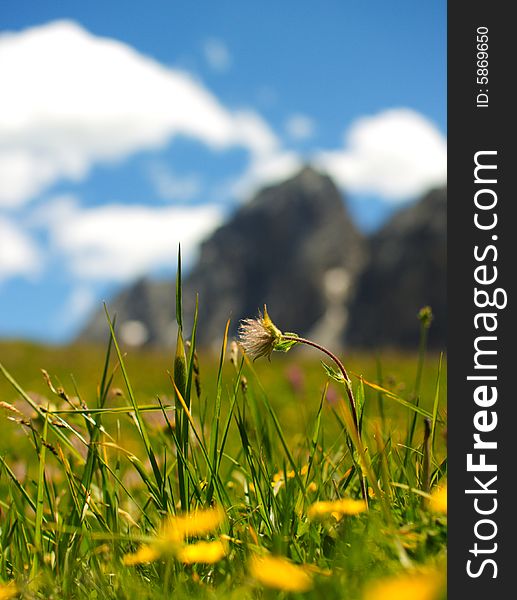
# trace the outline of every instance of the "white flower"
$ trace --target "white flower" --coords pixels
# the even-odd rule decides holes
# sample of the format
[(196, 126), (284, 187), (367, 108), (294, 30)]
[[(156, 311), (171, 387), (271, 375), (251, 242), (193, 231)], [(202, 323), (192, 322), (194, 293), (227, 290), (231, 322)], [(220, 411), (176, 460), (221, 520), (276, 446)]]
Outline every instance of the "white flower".
[(257, 319), (246, 319), (242, 320), (239, 328), (239, 334), (240, 342), (246, 354), (254, 360), (265, 355), (269, 359), (272, 353), (282, 341), (282, 333), (273, 323), (268, 314), (266, 306), (264, 304), (264, 314), (260, 313)]

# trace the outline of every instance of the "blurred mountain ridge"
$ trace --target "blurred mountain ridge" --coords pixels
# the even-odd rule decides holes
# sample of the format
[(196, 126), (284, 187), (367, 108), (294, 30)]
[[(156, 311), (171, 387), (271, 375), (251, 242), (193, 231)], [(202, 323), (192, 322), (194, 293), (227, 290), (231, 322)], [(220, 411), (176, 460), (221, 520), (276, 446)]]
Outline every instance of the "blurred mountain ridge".
[[(332, 348), (355, 347), (416, 347), (419, 333), (418, 312), (424, 305), (431, 305), (435, 316), (429, 339), (431, 346), (444, 350), (446, 342), (446, 188), (432, 190), (418, 201), (400, 210), (376, 233), (366, 237), (358, 230), (348, 213), (346, 202), (331, 178), (307, 166), (292, 178), (261, 190), (202, 244), (198, 261), (184, 280), (183, 293), (185, 320), (191, 324), (197, 293), (199, 298), (198, 344), (207, 347), (219, 347), (227, 319), (231, 317), (230, 334), (235, 336), (240, 318), (253, 317), (267, 303), (269, 314), (281, 329), (309, 336)], [(124, 289), (109, 302), (110, 314), (117, 314), (119, 337), (128, 345), (150, 345), (170, 347), (175, 344), (175, 281), (143, 278)], [(107, 340), (105, 312), (100, 310), (91, 316), (79, 336), (79, 341), (97, 342)]]

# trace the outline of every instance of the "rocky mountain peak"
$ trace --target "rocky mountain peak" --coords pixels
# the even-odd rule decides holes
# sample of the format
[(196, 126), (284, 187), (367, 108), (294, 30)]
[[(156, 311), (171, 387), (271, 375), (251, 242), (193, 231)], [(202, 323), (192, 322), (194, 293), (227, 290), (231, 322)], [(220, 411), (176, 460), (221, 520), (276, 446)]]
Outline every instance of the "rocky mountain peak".
[(431, 305), (435, 318), (430, 332), (429, 341), (432, 346), (444, 349), (446, 341), (447, 302), (446, 298), (447, 260), (446, 228), (447, 212), (447, 188), (431, 190), (420, 201), (400, 210), (371, 238), (369, 259), (358, 281), (358, 290), (350, 309), (353, 316), (346, 338), (351, 345), (368, 347), (392, 345), (415, 348), (418, 343), (419, 331), (417, 316), (419, 309), (426, 305)]
[[(306, 333), (323, 322), (328, 309), (335, 306), (344, 327), (346, 321), (345, 302), (353, 292), (353, 285), (365, 259), (364, 239), (348, 216), (342, 197), (331, 179), (310, 167), (305, 167), (301, 172), (283, 183), (263, 189), (247, 204), (242, 206), (228, 223), (220, 228), (202, 245), (200, 259), (186, 283), (187, 296), (193, 297), (195, 290), (200, 294), (200, 332), (204, 332), (207, 341), (218, 339), (228, 317), (232, 315), (234, 331), (240, 318), (256, 314), (258, 309), (266, 302), (272, 316), (282, 328)], [(328, 333), (335, 337), (340, 335), (339, 326)], [(337, 303), (336, 294), (341, 294)]]
[[(425, 305), (431, 305), (436, 318), (430, 334), (430, 344), (444, 349), (446, 341), (446, 188), (432, 191), (419, 201), (400, 210), (377, 232), (366, 239), (357, 229), (348, 214), (345, 201), (329, 177), (308, 166), (287, 181), (261, 189), (249, 202), (238, 207), (232, 217), (202, 244), (198, 262), (184, 281), (184, 307), (186, 324), (191, 323), (196, 297), (199, 293), (198, 342), (204, 346), (219, 347), (227, 319), (231, 318), (230, 334), (235, 336), (240, 318), (253, 316), (267, 303), (269, 314), (281, 329), (311, 337), (332, 348), (348, 345), (369, 347), (396, 346), (417, 347), (419, 327), (416, 313)], [(122, 291), (108, 306), (118, 315), (119, 335), (126, 344), (172, 346), (175, 342), (175, 284), (173, 280), (159, 281), (143, 279)], [(104, 342), (108, 336), (104, 310), (92, 316), (80, 339)], [(171, 265), (177, 259), (171, 255)]]

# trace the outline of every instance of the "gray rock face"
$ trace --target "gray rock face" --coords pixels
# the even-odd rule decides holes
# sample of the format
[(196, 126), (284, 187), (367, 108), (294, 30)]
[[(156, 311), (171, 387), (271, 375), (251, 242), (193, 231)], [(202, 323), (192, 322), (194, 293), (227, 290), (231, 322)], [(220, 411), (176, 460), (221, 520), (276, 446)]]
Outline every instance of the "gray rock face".
[[(116, 314), (116, 322), (117, 338), (125, 344), (131, 346), (154, 345), (171, 347), (175, 342), (176, 337), (175, 304), (175, 282), (167, 281), (155, 281), (143, 278), (128, 287), (121, 292), (107, 304), (111, 319)], [(79, 336), (79, 340), (90, 342), (106, 342), (109, 337), (109, 329), (104, 309), (95, 312)]]
[[(434, 190), (419, 202), (400, 211), (377, 233), (367, 241), (358, 231), (349, 217), (342, 198), (331, 179), (308, 167), (290, 180), (262, 190), (248, 203), (240, 207), (231, 219), (202, 244), (199, 261), (184, 282), (184, 306), (186, 330), (191, 326), (196, 294), (199, 294), (198, 342), (203, 346), (220, 347), (226, 321), (231, 318), (230, 334), (235, 335), (240, 319), (256, 315), (265, 303), (272, 318), (283, 331), (295, 331), (336, 349), (346, 345), (361, 347), (404, 346), (416, 348), (419, 332), (417, 313), (424, 305), (431, 305), (435, 316), (429, 339), (431, 345), (444, 349), (446, 344), (446, 189)], [(110, 313), (117, 313), (119, 337), (124, 344), (174, 346), (176, 337), (174, 281), (154, 281), (142, 279), (120, 293), (109, 305)], [(103, 310), (94, 315), (81, 334), (80, 339), (105, 342), (109, 334)]]
[[(340, 340), (346, 324), (346, 305), (353, 294), (355, 281), (365, 262), (365, 242), (347, 214), (341, 195), (330, 178), (308, 167), (293, 178), (283, 183), (263, 189), (253, 200), (239, 209), (229, 223), (219, 229), (202, 245), (200, 260), (186, 283), (185, 301), (192, 300), (198, 291), (200, 300), (199, 324), (200, 342), (210, 343), (220, 339), (227, 319), (232, 318), (231, 332), (235, 333), (240, 318), (254, 316), (265, 302), (272, 318), (283, 329), (305, 334), (318, 327), (325, 342), (335, 346)], [(327, 325), (329, 310), (334, 313), (332, 328)]]
[(426, 305), (431, 305), (435, 317), (429, 335), (429, 345), (442, 349), (446, 346), (446, 320), (447, 316), (446, 295), (446, 219), (447, 193), (445, 188), (432, 191), (421, 200), (396, 214), (370, 241), (370, 258), (359, 280), (357, 293), (350, 308), (351, 316), (346, 338), (349, 345), (369, 347), (390, 345), (394, 346), (416, 348), (419, 336), (419, 324), (417, 317), (419, 309)]
[[(198, 342), (204, 345), (220, 345), (227, 319), (231, 318), (231, 333), (235, 335), (240, 318), (254, 316), (266, 304), (273, 319), (285, 330), (294, 330), (300, 334), (317, 333), (319, 340), (334, 347), (340, 346), (347, 321), (347, 306), (353, 296), (357, 276), (363, 267), (366, 257), (365, 241), (348, 216), (341, 195), (330, 178), (307, 166), (298, 175), (283, 183), (263, 189), (248, 203), (240, 207), (231, 219), (202, 244), (199, 261), (184, 283), (184, 310), (187, 324), (191, 322), (196, 294), (199, 294), (199, 315)], [(125, 342), (170, 345), (174, 344), (174, 282), (152, 282), (144, 279), (125, 290), (109, 304), (111, 313), (117, 313), (120, 333)], [(107, 330), (105, 316), (100, 310), (87, 325), (80, 336), (82, 340), (97, 341), (106, 340)]]

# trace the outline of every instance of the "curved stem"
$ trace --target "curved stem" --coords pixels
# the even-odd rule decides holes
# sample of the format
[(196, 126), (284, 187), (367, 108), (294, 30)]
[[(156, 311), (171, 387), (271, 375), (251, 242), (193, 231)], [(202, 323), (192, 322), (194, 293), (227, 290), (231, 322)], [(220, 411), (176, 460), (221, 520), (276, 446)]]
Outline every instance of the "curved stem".
[[(324, 353), (337, 365), (343, 376), (346, 390), (351, 409), (354, 424), (359, 442), (361, 444), (361, 436), (359, 426), (359, 421), (356, 404), (352, 389), (351, 381), (343, 364), (339, 358), (325, 347), (308, 339), (299, 337), (282, 334), (282, 339), (284, 340), (293, 341), (313, 347)], [(363, 474), (360, 478), (362, 497), (368, 507), (368, 494), (365, 476)]]
[(359, 424), (356, 403), (352, 391), (350, 378), (342, 362), (337, 356), (327, 349), (319, 344), (308, 339), (294, 336), (282, 335), (283, 340), (295, 341), (313, 347), (324, 353), (331, 358), (331, 359), (338, 367), (341, 372), (346, 383), (345, 387), (346, 387), (347, 394), (351, 408), (354, 421), (358, 434), (359, 432)]

